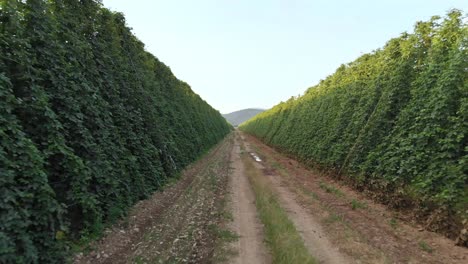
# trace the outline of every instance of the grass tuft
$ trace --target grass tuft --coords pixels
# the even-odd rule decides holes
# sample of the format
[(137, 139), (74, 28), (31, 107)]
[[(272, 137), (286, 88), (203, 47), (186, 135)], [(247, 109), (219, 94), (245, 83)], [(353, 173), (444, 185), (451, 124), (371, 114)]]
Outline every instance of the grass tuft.
[(396, 229), (398, 225), (398, 223), (396, 219), (395, 218), (391, 218), (389, 221), (390, 226), (394, 229)]
[(361, 202), (355, 199), (354, 198), (351, 202), (351, 208), (354, 210), (359, 209), (363, 209), (367, 208), (367, 204), (366, 204), (363, 202)]
[(344, 217), (340, 215), (334, 214), (336, 213), (332, 213), (327, 217), (325, 218), (324, 222), (327, 224), (332, 224), (336, 222), (344, 222)]
[(427, 253), (432, 253), (434, 251), (432, 247), (431, 247), (424, 241), (420, 241), (419, 243), (419, 247), (424, 251), (429, 252)]
[(323, 182), (320, 182), (319, 184), (320, 188), (324, 190), (329, 193), (332, 193), (338, 196), (343, 197), (345, 196), (343, 192), (340, 191), (340, 190), (333, 186), (328, 185)]

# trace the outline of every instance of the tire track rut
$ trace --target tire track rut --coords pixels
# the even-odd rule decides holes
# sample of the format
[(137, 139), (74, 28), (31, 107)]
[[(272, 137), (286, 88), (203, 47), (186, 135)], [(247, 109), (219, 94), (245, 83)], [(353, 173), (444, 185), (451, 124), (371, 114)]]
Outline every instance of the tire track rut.
[(236, 142), (232, 150), (231, 163), (234, 169), (230, 176), (230, 208), (233, 215), (233, 221), (230, 226), (230, 229), (239, 235), (239, 240), (232, 244), (232, 248), (237, 252), (237, 255), (230, 259), (229, 263), (235, 264), (256, 263), (260, 264), (265, 263), (271, 263), (271, 259), (263, 242), (263, 227), (257, 215), (257, 210), (255, 204), (255, 197), (250, 185), (249, 181), (245, 173), (244, 165), (240, 157), (241, 151), (237, 138)]

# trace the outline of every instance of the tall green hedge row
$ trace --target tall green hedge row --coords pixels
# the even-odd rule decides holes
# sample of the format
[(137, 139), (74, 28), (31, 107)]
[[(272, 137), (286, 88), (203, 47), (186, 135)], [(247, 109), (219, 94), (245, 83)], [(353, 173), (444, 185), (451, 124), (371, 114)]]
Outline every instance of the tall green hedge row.
[(362, 56), (350, 63), (339, 67), (334, 74), (307, 90), (304, 95), (281, 103), (243, 124), (241, 129), (284, 151), (297, 157), (303, 161), (334, 169), (362, 186), (371, 186), (391, 194), (401, 192), (405, 196), (423, 201), (427, 204), (443, 205), (463, 214), (468, 210), (468, 44), (468, 29), (465, 16), (460, 10), (451, 10), (445, 18), (433, 17), (430, 21), (417, 23), (412, 34), (405, 33), (389, 41), (383, 48)]
[(221, 115), (193, 92), (187, 84), (177, 79), (165, 65), (144, 49), (144, 45), (131, 33), (122, 14), (111, 12), (96, 0), (0, 0), (0, 239), (0, 263), (62, 263), (67, 254), (67, 241), (78, 239), (80, 234), (98, 232), (105, 223), (111, 222), (124, 215), (128, 208), (139, 200), (147, 197), (161, 186), (169, 177), (173, 177), (183, 168), (220, 140), (230, 131), (230, 127)]

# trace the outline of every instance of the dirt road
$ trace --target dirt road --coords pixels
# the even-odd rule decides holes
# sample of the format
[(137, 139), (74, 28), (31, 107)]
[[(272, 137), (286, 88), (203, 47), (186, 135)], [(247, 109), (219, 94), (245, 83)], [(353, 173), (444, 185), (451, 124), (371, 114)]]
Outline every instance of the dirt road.
[(236, 254), (228, 261), (233, 264), (256, 263), (271, 263), (271, 259), (263, 241), (263, 227), (258, 218), (255, 203), (255, 198), (248, 180), (245, 174), (245, 170), (244, 165), (240, 157), (241, 153), (240, 144), (237, 139), (232, 151), (231, 160), (231, 164), (233, 170), (230, 176), (230, 209), (233, 216), (233, 220), (230, 226), (232, 231), (238, 235), (239, 239), (231, 245)]
[[(290, 192), (282, 183), (278, 175), (272, 170), (267, 168), (268, 165), (260, 158), (261, 162), (255, 162), (255, 166), (260, 170), (264, 172), (264, 176), (268, 178), (271, 184), (271, 186), (278, 195), (281, 206), (285, 209), (289, 217), (295, 225), (301, 236), (307, 249), (309, 250), (310, 254), (316, 258), (321, 263), (334, 263), (338, 264), (343, 263), (348, 263), (343, 255), (330, 242), (326, 234), (322, 229), (321, 225), (315, 220), (313, 216), (306, 211), (304, 209), (296, 200), (294, 193)], [(243, 136), (245, 147), (248, 152), (257, 154), (251, 149), (249, 142), (245, 141), (245, 137)]]
[[(294, 160), (285, 156), (251, 136), (243, 135), (244, 141), (262, 160), (261, 165), (257, 165), (263, 172), (264, 176), (270, 179), (272, 186), (278, 193), (284, 207), (287, 208), (290, 217), (301, 232), (306, 244), (317, 259), (321, 259), (325, 263), (466, 263), (468, 259), (468, 248), (454, 246), (454, 242), (436, 233), (425, 231), (419, 226), (412, 223), (404, 216), (385, 206), (374, 202), (363, 194), (341, 185), (322, 173), (306, 168)], [(335, 259), (331, 258), (338, 252), (342, 257)], [(315, 229), (315, 233), (308, 232), (310, 228)]]
[(106, 231), (101, 239), (90, 244), (73, 259), (75, 263), (250, 263), (294, 263), (285, 259), (278, 261), (282, 245), (274, 248), (271, 243), (271, 228), (276, 229), (277, 225), (266, 225), (265, 218), (259, 217), (258, 197), (265, 197), (252, 190), (252, 177), (258, 177), (273, 194), (279, 208), (296, 231), (296, 242), (319, 263), (466, 263), (468, 259), (468, 249), (455, 246), (453, 242), (437, 234), (425, 231), (408, 221), (396, 212), (367, 198), (363, 195), (341, 185), (321, 173), (305, 168), (297, 162), (281, 154), (252, 137), (235, 132), (183, 172), (180, 179), (148, 199), (137, 204), (126, 218)]
[(223, 220), (222, 215), (224, 209), (225, 191), (227, 187), (231, 151), (233, 146), (233, 137), (229, 136), (208, 154), (183, 172), (180, 180), (173, 185), (160, 192), (156, 192), (150, 199), (138, 203), (133, 209), (128, 217), (112, 228), (106, 231), (106, 235), (99, 241), (92, 243), (89, 247), (91, 251), (86, 254), (78, 254), (75, 258), (74, 263), (206, 263), (212, 261), (219, 237), (222, 232), (218, 227)]

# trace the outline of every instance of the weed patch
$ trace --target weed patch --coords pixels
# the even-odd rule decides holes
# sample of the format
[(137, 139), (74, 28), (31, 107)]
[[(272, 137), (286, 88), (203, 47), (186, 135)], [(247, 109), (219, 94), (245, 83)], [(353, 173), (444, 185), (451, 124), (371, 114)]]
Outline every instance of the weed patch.
[(431, 253), (434, 251), (432, 247), (431, 247), (424, 241), (420, 241), (418, 244), (421, 249), (426, 252)]
[(344, 197), (345, 196), (343, 192), (340, 191), (340, 190), (333, 186), (327, 184), (323, 182), (320, 182), (319, 184), (320, 188), (324, 190), (329, 193), (332, 193), (340, 197)]

